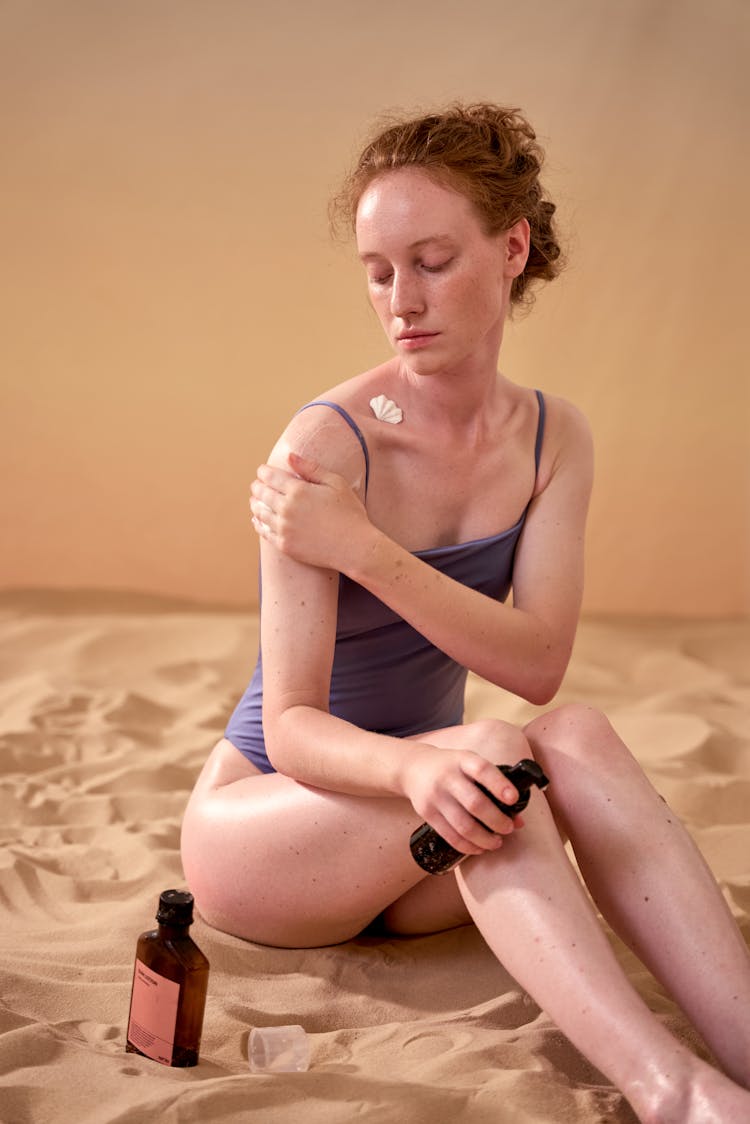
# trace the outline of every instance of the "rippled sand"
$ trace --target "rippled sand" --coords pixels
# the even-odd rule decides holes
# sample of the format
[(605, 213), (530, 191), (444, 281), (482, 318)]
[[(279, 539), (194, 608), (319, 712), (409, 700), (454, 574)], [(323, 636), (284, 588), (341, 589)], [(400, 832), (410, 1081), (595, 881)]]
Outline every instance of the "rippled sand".
[[(589, 1066), (495, 961), (473, 929), (401, 941), (365, 938), (332, 948), (300, 952), (268, 949), (216, 933), (197, 921), (193, 933), (212, 964), (201, 1063), (195, 1070), (170, 1070), (123, 1051), (135, 939), (151, 922), (160, 889), (184, 885), (178, 849), (180, 817), (194, 779), (252, 669), (257, 641), (256, 618), (133, 596), (36, 595), (0, 597), (0, 1118), (4, 1123), (138, 1124), (143, 1121), (230, 1121), (407, 1124), (633, 1121), (620, 1096)], [(750, 944), (750, 627), (738, 622), (622, 622), (584, 621), (560, 701), (583, 699), (604, 709), (631, 745), (665, 797), (687, 823), (711, 865)], [(286, 1077), (248, 1076), (245, 1054), (251, 1026), (300, 1021), (313, 1038), (310, 1072)], [(681, 1013), (629, 952), (616, 943), (617, 954), (640, 993), (676, 1033), (693, 1041)], [(473, 678), (467, 696), (469, 717), (496, 715), (523, 722), (535, 709)]]

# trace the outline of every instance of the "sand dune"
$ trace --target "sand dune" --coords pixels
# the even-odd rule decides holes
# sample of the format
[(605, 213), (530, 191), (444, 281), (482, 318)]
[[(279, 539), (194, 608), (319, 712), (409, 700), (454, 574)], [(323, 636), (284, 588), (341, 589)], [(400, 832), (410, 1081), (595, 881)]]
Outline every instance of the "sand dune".
[[(135, 1124), (144, 1121), (229, 1121), (411, 1124), (633, 1121), (619, 1093), (588, 1065), (493, 958), (474, 929), (400, 941), (365, 938), (313, 952), (276, 950), (243, 942), (195, 923), (194, 936), (212, 963), (201, 1063), (195, 1070), (170, 1070), (123, 1051), (135, 939), (151, 923), (160, 889), (184, 885), (178, 849), (180, 818), (192, 783), (251, 669), (258, 637), (255, 617), (138, 597), (16, 594), (0, 598), (0, 1118), (4, 1124)], [(605, 709), (677, 812), (685, 819), (716, 874), (750, 944), (750, 628), (740, 622), (589, 621), (583, 623), (560, 701), (583, 699)], [(311, 1070), (290, 1076), (249, 1076), (246, 1061), (247, 1036), (254, 1025), (300, 1022), (312, 1037)], [(617, 955), (641, 993), (677, 1035), (693, 1041), (684, 1017), (632, 955), (615, 941)], [(469, 716), (496, 714), (521, 722), (535, 709), (473, 678), (468, 691)]]

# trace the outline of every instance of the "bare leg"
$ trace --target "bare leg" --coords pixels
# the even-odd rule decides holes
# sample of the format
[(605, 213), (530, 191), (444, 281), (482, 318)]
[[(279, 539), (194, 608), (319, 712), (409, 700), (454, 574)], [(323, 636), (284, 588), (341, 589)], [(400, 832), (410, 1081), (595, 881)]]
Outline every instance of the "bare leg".
[[(407, 839), (420, 820), (404, 799), (355, 797), (305, 786), (278, 774), (262, 775), (224, 739), (214, 749), (194, 789), (183, 821), (182, 842), (183, 867), (201, 913), (212, 926), (248, 939), (282, 947), (328, 945), (349, 939), (420, 882), (426, 887), (420, 894), (418, 932), (434, 931), (470, 921), (453, 880), (431, 880), (412, 860)], [(514, 762), (530, 752), (520, 730), (505, 723), (479, 722), (425, 734), (436, 745), (472, 748), (498, 762)]]
[(545, 799), (533, 798), (524, 815), (528, 826), (505, 842), (500, 852), (470, 859), (458, 868), (457, 879), (469, 911), (493, 952), (586, 1057), (613, 1081), (629, 1100), (641, 1121), (663, 1124), (737, 1124), (750, 1119), (750, 1095), (696, 1057), (664, 1028), (631, 986), (620, 967), (578, 877), (566, 855)]
[(657, 793), (603, 715), (591, 708), (575, 706), (558, 709), (533, 721), (526, 731), (537, 758), (554, 781), (548, 794), (557, 822), (571, 840), (584, 880), (607, 921), (678, 1001), (727, 1072), (739, 1083), (750, 1088), (750, 954), (710, 871), (682, 824)]
[(353, 937), (393, 900), (419, 880), (420, 873), (403, 848), (417, 817), (403, 800), (355, 798), (302, 785), (280, 774), (262, 775), (244, 760), (229, 742), (221, 742), (215, 748), (193, 792), (183, 820), (181, 862), (202, 917), (214, 927), (246, 939), (278, 947), (312, 947), (335, 944)]
[[(215, 926), (267, 944), (298, 947), (342, 941), (358, 932), (384, 909), (393, 922), (418, 906), (439, 928), (441, 919), (452, 925), (463, 918), (447, 879), (427, 879), (410, 857), (406, 841), (417, 820), (412, 808), (399, 799), (366, 799), (316, 790), (279, 776), (260, 777), (228, 743), (220, 743), (206, 767), (185, 815), (182, 862), (202, 914)], [(529, 826), (506, 840), (500, 851), (466, 861), (457, 877), (466, 905), (495, 953), (589, 1059), (622, 1089), (644, 1121), (715, 1124), (750, 1120), (750, 1095), (700, 1061), (669, 1035), (627, 982), (604, 936), (591, 904), (569, 862), (545, 799), (536, 797), (525, 814)], [(504, 724), (484, 723), (430, 736), (434, 743), (484, 745), (491, 760), (514, 761), (530, 752), (524, 737)]]

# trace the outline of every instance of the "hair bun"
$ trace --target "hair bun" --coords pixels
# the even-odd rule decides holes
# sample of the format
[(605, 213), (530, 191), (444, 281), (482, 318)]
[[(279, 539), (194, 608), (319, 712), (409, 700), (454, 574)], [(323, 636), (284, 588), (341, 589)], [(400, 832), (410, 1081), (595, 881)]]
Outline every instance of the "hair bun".
[(528, 287), (536, 281), (551, 280), (560, 272), (562, 255), (553, 224), (555, 205), (545, 198), (539, 176), (545, 156), (534, 131), (519, 109), (488, 103), (453, 103), (445, 111), (381, 122), (381, 127), (364, 148), (341, 192), (331, 203), (331, 219), (334, 230), (344, 225), (354, 231), (360, 196), (377, 176), (399, 168), (418, 168), (442, 183), (449, 181), (471, 201), (488, 233), (494, 234), (510, 228), (521, 219), (528, 220), (531, 232), (531, 250), (524, 272), (512, 282), (511, 303), (532, 303)]

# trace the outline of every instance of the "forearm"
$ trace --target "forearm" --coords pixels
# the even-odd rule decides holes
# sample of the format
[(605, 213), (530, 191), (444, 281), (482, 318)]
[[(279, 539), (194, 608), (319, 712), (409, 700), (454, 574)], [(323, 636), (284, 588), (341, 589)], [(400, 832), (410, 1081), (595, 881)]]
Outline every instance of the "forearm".
[(302, 782), (333, 791), (365, 796), (404, 796), (404, 769), (407, 758), (419, 753), (419, 743), (378, 734), (364, 730), (311, 705), (293, 705), (282, 708), (267, 707), (264, 711), (264, 726), (269, 759), (277, 770)]
[(498, 744), (487, 734), (480, 747), (457, 735), (459, 729), (436, 731), (425, 739), (408, 738), (400, 739), (362, 731), (312, 705), (299, 704), (281, 710), (272, 721), (272, 707), (268, 708), (267, 736), (274, 743), (269, 756), (280, 772), (319, 789), (364, 797), (401, 797), (410, 803), (415, 814), (414, 827), (420, 819), (429, 823), (457, 850), (465, 854), (478, 854), (501, 845), (501, 837), (513, 830), (513, 823), (497, 803), (512, 804), (518, 799), (518, 792), (494, 765), (493, 746), (500, 752)]
[(535, 703), (546, 703), (556, 693), (569, 659), (571, 643), (567, 633), (554, 629), (540, 616), (505, 604), (456, 581), (404, 549), (373, 527), (365, 545), (352, 556), (347, 575), (385, 603), (434, 644), (462, 665), (486, 679)]

